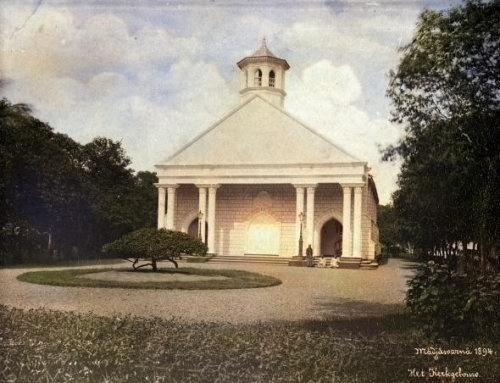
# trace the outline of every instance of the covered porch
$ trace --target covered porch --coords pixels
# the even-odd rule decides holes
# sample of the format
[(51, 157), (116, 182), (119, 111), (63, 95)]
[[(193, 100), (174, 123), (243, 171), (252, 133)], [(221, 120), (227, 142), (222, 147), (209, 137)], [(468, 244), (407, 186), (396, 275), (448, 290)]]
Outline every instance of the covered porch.
[[(158, 186), (158, 227), (194, 234), (206, 242), (209, 253), (221, 256), (257, 256), (261, 255), (290, 258), (299, 254), (299, 236), (303, 238), (302, 254), (310, 244), (315, 255), (339, 256), (344, 267), (358, 267), (363, 258), (367, 258), (367, 249), (363, 242), (363, 195), (367, 188), (365, 165), (341, 165), (332, 172), (332, 166), (287, 167), (281, 165), (281, 173), (271, 166), (251, 169), (234, 166), (221, 169), (194, 169), (191, 177), (186, 175), (186, 168), (182, 169), (182, 179), (175, 175), (177, 169), (169, 167), (168, 176), (161, 176)], [(224, 175), (208, 177), (206, 173), (212, 173), (216, 170), (224, 170)]]

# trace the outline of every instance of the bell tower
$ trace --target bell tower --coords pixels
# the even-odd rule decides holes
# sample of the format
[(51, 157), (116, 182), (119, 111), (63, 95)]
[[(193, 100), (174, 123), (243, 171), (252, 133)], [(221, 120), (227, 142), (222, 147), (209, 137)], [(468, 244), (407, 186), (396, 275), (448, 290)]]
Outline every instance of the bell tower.
[(286, 60), (276, 57), (267, 47), (266, 39), (264, 37), (260, 48), (253, 54), (240, 60), (237, 64), (241, 71), (241, 87), (240, 94), (242, 103), (257, 94), (270, 102), (277, 107), (283, 108), (286, 93), (284, 89), (285, 85), (285, 73), (290, 67)]

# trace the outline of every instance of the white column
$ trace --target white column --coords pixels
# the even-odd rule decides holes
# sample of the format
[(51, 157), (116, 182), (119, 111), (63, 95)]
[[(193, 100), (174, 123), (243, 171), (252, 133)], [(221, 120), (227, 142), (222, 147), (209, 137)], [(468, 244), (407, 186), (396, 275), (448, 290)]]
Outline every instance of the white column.
[(178, 186), (179, 185), (169, 185), (167, 188), (167, 203), (166, 222), (166, 226), (165, 226), (167, 230), (175, 230), (175, 218), (176, 196), (176, 190)]
[[(301, 227), (301, 214), (303, 219), (304, 218), (303, 214), (304, 210), (304, 200), (305, 188), (301, 186), (295, 186), (296, 192), (296, 219), (295, 223), (296, 229), (296, 255), (300, 254), (299, 246), (299, 242)], [(304, 254), (305, 250), (306, 249), (302, 249)]]
[(362, 219), (362, 187), (358, 186), (354, 188), (354, 209), (353, 216), (353, 247), (352, 256), (356, 258), (361, 258), (362, 244), (361, 217)]
[(212, 185), (208, 187), (208, 212), (207, 216), (208, 224), (208, 236), (207, 240), (208, 252), (210, 254), (215, 254), (215, 233), (216, 211), (216, 191), (219, 185)]
[(157, 228), (160, 229), (165, 227), (165, 201), (166, 191), (165, 187), (158, 187), (158, 213), (157, 224)]
[(352, 255), (351, 249), (352, 249), (351, 219), (351, 200), (352, 188), (348, 186), (342, 186), (343, 192), (343, 206), (342, 239), (342, 257), (351, 257)]
[(199, 217), (199, 222), (202, 242), (205, 242), (206, 234), (206, 225), (205, 225), (207, 214), (206, 208), (207, 196), (207, 191), (206, 187), (203, 187), (199, 186), (199, 212), (201, 212), (201, 215)]
[(262, 79), (262, 86), (267, 87), (269, 87), (269, 76), (270, 68), (263, 68), (262, 71), (263, 78)]
[(307, 186), (307, 199), (306, 203), (307, 207), (306, 214), (306, 226), (307, 232), (305, 244), (304, 243), (306, 250), (309, 245), (314, 249), (314, 206), (315, 186)]

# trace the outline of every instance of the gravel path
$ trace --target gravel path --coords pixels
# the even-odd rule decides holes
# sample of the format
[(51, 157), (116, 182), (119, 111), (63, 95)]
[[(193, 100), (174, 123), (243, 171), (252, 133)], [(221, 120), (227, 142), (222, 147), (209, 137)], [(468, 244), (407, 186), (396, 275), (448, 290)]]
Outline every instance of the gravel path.
[(408, 268), (409, 264), (400, 260), (393, 259), (376, 270), (358, 270), (303, 268), (278, 265), (227, 263), (186, 264), (185, 266), (194, 267), (229, 269), (240, 269), (274, 276), (282, 280), (282, 285), (264, 288), (232, 290), (144, 290), (101, 288), (58, 287), (37, 285), (18, 281), (15, 277), (30, 269), (0, 269), (0, 303), (21, 308), (31, 308), (44, 307), (50, 309), (83, 312), (93, 312), (100, 315), (118, 315), (129, 314), (139, 316), (157, 316), (165, 318), (174, 318), (196, 321), (230, 322), (235, 323), (276, 320), (326, 319), (333, 317), (349, 317), (375, 315), (400, 309), (404, 299), (407, 278), (412, 275), (412, 270)]

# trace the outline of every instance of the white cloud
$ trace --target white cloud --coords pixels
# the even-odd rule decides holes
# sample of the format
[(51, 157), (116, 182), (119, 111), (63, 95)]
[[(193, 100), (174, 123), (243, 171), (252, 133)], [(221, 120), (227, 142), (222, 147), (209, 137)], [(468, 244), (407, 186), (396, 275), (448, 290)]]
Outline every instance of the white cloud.
[(387, 119), (373, 118), (354, 104), (362, 93), (361, 85), (353, 70), (348, 66), (344, 65), (337, 67), (327, 60), (322, 60), (305, 68), (300, 76), (292, 76), (289, 80), (289, 88), (287, 106), (292, 113), (313, 127), (359, 159), (368, 161), (377, 182), (380, 196), (383, 201), (387, 201), (394, 188), (395, 177), (399, 168), (398, 164), (387, 164), (380, 161), (379, 145), (384, 146), (397, 140), (399, 136), (398, 128), (389, 123)]
[(393, 47), (389, 45), (384, 44), (369, 33), (361, 33), (356, 22), (350, 20), (349, 24), (339, 24), (335, 22), (310, 21), (304, 22), (297, 22), (285, 31), (283, 38), (284, 44), (293, 48), (296, 52), (300, 52), (307, 59), (317, 60), (320, 57), (330, 57), (335, 58), (337, 63), (356, 60), (358, 61), (364, 58), (371, 58), (377, 61), (388, 62), (395, 56)]
[[(398, 165), (380, 164), (377, 143), (386, 144), (397, 140), (399, 133), (386, 119), (387, 101), (384, 96), (385, 80), (382, 74), (397, 63), (395, 48), (407, 39), (415, 21), (417, 9), (401, 7), (396, 12), (382, 5), (369, 13), (362, 7), (346, 7), (345, 12), (338, 12), (323, 4), (286, 8), (270, 5), (240, 7), (147, 5), (135, 8), (112, 5), (88, 6), (81, 2), (59, 6), (43, 5), (33, 14), (34, 6), (11, 3), (0, 6), (0, 68), (2, 76), (14, 80), (3, 92), (11, 101), (32, 103), (39, 117), (59, 130), (85, 142), (98, 135), (121, 139), (136, 169), (148, 169), (217, 120), (239, 101), (236, 61), (256, 49), (261, 38), (265, 35), (273, 52), (286, 58), (292, 66), (287, 79), (287, 106), (291, 112), (357, 156), (370, 161), (384, 203), (395, 186), (394, 179)], [(368, 110), (366, 98), (371, 97)]]
[(358, 99), (361, 93), (361, 85), (353, 71), (349, 66), (345, 65), (336, 67), (328, 60), (322, 60), (304, 69), (302, 76), (302, 85), (306, 87), (309, 95), (314, 94), (338, 105), (346, 105)]
[[(231, 97), (213, 97), (213, 95), (229, 95), (228, 87), (214, 67), (200, 62), (183, 62), (182, 67), (188, 77), (195, 80), (199, 79), (213, 85), (207, 87), (199, 86), (194, 82), (182, 89), (175, 89), (175, 102), (160, 101), (156, 102), (149, 97), (147, 93), (160, 79), (150, 77), (147, 82), (138, 83), (119, 74), (108, 72), (99, 74), (86, 81), (79, 81), (74, 79), (53, 77), (32, 83), (17, 82), (15, 89), (9, 89), (9, 96), (14, 102), (23, 100), (34, 105), (37, 114), (43, 121), (49, 121), (52, 126), (85, 143), (96, 136), (104, 136), (122, 140), (124, 147), (134, 160), (134, 167), (151, 169), (153, 164), (166, 157), (175, 149), (189, 140), (230, 106)], [(158, 76), (163, 77), (162, 83), (174, 83), (171, 73), (159, 71)]]
[(7, 75), (17, 78), (47, 76), (73, 76), (77, 77), (98, 71), (110, 71), (124, 69), (131, 70), (163, 63), (171, 63), (179, 57), (192, 56), (200, 49), (200, 43), (196, 38), (174, 36), (168, 29), (147, 26), (133, 33), (123, 19), (111, 14), (97, 14), (82, 22), (78, 22), (70, 10), (63, 8), (42, 7), (21, 30), (16, 28), (25, 16), (25, 12), (17, 13), (17, 24), (10, 21), (2, 31), (2, 44), (1, 51), (3, 56), (2, 69)]
[(12, 35), (14, 24), (10, 25), (10, 31), (4, 30), (1, 36), (4, 40), (2, 70), (4, 77), (13, 80), (4, 91), (13, 102), (26, 102), (33, 105), (38, 117), (50, 123), (56, 130), (65, 132), (75, 139), (86, 142), (97, 136), (105, 136), (122, 141), (136, 168), (151, 169), (154, 164), (191, 138), (236, 100), (215, 64), (202, 61), (193, 57), (199, 46), (198, 40), (190, 37), (175, 37), (166, 29), (147, 26), (132, 34), (123, 19), (117, 16), (100, 14), (79, 23), (69, 10), (44, 7), (23, 28)]

